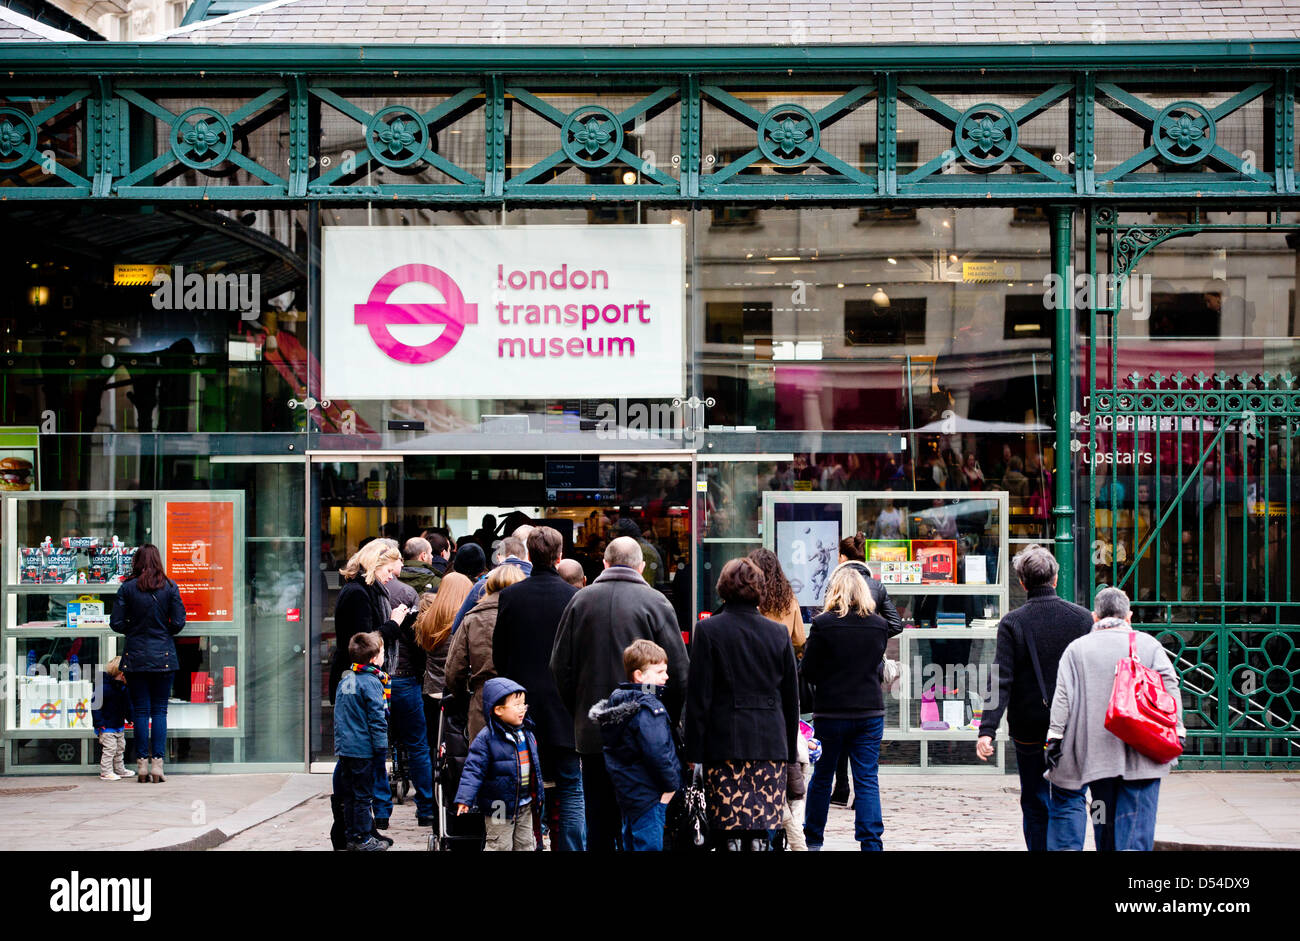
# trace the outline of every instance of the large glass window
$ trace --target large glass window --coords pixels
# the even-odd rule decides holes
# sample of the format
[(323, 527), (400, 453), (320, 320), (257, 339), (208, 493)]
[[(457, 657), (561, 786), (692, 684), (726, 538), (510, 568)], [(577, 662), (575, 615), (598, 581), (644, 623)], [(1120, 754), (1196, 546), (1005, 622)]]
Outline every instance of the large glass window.
[(0, 295), (0, 425), (39, 425), (48, 433), (305, 431), (306, 416), (289, 402), (305, 397), (314, 363), (307, 347), (305, 213), (286, 210), (76, 209), (44, 205), (6, 210), (3, 224), (24, 236), (0, 260), (6, 287)]

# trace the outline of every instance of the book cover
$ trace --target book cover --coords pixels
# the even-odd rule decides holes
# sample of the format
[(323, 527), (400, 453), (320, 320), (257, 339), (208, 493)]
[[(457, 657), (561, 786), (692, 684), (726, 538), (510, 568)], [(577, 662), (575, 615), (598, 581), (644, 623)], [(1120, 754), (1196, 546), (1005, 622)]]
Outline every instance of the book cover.
[(910, 550), (910, 542), (906, 540), (867, 540), (867, 560), (874, 562), (906, 562), (911, 559)]
[(913, 559), (922, 564), (922, 582), (929, 584), (955, 583), (957, 545), (955, 540), (912, 540)]

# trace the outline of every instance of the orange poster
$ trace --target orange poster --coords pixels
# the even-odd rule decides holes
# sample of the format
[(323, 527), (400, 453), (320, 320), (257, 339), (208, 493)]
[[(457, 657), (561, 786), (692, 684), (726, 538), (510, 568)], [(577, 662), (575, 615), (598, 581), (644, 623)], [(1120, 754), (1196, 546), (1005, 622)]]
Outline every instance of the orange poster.
[(188, 622), (230, 621), (234, 619), (234, 566), (233, 562), (234, 528), (234, 504), (230, 502), (169, 502), (166, 511), (166, 544), (165, 561), (168, 575), (178, 583)]

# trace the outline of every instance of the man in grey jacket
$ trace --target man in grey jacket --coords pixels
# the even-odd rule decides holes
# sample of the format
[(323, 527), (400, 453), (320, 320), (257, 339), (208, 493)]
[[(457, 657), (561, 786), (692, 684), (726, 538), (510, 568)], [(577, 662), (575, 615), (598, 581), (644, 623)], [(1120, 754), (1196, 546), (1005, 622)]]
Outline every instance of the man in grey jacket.
[(636, 639), (652, 640), (667, 652), (669, 677), (662, 698), (674, 726), (679, 721), (685, 697), (688, 659), (674, 610), (665, 596), (648, 585), (641, 574), (645, 566), (640, 544), (626, 536), (611, 540), (604, 554), (604, 571), (587, 587), (575, 593), (561, 615), (549, 664), (563, 705), (573, 718), (575, 747), (581, 758), (588, 850), (603, 851), (616, 849), (620, 839), (621, 819), (612, 784), (604, 765), (603, 739), (599, 724), (589, 717), (589, 709), (624, 682), (623, 651)]
[[(1178, 705), (1177, 733), (1181, 742), (1186, 735), (1177, 675), (1162, 645), (1152, 635), (1132, 631), (1129, 599), (1121, 589), (1111, 587), (1098, 592), (1094, 602), (1092, 631), (1068, 645), (1060, 661), (1047, 738), (1049, 801), (1048, 850), (1083, 850), (1087, 818), (1092, 817), (1096, 850), (1152, 850), (1160, 782), (1177, 762), (1157, 763), (1123, 742), (1103, 726), (1119, 661), (1128, 656), (1130, 637), (1134, 637), (1137, 659), (1160, 674), (1165, 687)], [(1091, 805), (1084, 803), (1084, 788), (1091, 791)]]

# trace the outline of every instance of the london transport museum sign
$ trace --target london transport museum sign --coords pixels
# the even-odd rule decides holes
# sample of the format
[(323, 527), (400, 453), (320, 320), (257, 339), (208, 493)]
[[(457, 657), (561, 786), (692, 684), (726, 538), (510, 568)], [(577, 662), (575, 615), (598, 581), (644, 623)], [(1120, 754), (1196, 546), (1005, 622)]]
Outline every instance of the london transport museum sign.
[(676, 397), (683, 391), (684, 267), (682, 227), (677, 225), (621, 226), (431, 227), (419, 230), (361, 226), (327, 227), (323, 239), (323, 393), (326, 398), (573, 398), (606, 396), (613, 390), (626, 397)]

